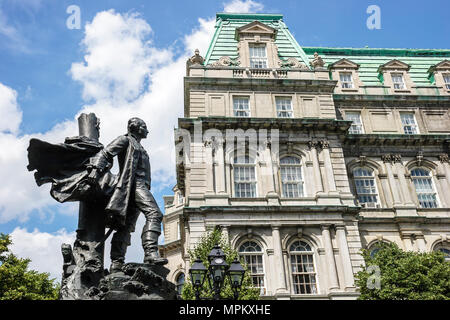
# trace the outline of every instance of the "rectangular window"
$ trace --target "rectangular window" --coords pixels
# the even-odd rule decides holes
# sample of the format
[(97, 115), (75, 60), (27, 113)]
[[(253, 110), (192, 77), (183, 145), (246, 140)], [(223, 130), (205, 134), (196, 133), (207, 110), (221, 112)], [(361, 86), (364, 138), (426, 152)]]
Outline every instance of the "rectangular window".
[(444, 74), (443, 77), (446, 89), (449, 90), (450, 90), (450, 74)]
[(415, 119), (414, 114), (412, 113), (400, 113), (403, 129), (405, 134), (417, 134), (419, 133)]
[(267, 68), (267, 61), (266, 48), (264, 44), (250, 44), (249, 46), (250, 60), (250, 67), (253, 68)]
[(354, 88), (353, 84), (352, 75), (351, 73), (340, 73), (340, 80), (342, 88)]
[(349, 129), (349, 133), (352, 134), (362, 134), (364, 133), (363, 126), (361, 119), (361, 115), (360, 112), (346, 112), (345, 115), (345, 119), (349, 121), (353, 121)]
[(233, 100), (233, 106), (234, 116), (237, 117), (250, 117), (249, 101), (249, 97), (234, 97)]
[(391, 75), (394, 86), (394, 89), (401, 90), (406, 89), (403, 77), (403, 74), (393, 74)]
[(277, 97), (276, 100), (277, 117), (282, 118), (292, 118), (293, 116), (292, 106), (292, 102), (290, 97)]

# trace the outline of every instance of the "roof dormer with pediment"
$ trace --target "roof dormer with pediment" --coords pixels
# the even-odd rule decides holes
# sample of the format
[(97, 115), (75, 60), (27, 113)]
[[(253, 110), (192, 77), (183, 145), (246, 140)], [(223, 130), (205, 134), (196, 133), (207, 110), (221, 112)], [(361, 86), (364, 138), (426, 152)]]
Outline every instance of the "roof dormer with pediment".
[(328, 69), (330, 70), (337, 69), (351, 69), (358, 70), (360, 66), (360, 65), (352, 61), (345, 58), (343, 58), (341, 59), (328, 65)]
[(244, 36), (245, 37), (264, 37), (275, 40), (277, 32), (277, 30), (267, 25), (266, 25), (259, 21), (254, 21), (250, 23), (239, 28), (236, 28), (235, 35), (235, 40), (240, 42), (240, 38)]
[(395, 59), (394, 59), (390, 61), (380, 66), (379, 65), (378, 72), (380, 72), (380, 73), (386, 70), (402, 70), (409, 71), (409, 70), (411, 66), (399, 60)]

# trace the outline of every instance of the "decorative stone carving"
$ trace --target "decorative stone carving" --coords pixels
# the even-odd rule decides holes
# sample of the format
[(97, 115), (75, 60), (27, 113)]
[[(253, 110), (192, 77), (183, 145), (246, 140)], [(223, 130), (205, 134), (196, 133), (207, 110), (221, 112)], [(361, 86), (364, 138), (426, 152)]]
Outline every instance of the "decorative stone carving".
[(361, 166), (365, 166), (367, 162), (367, 160), (366, 156), (361, 156), (363, 155), (359, 156), (359, 161)]
[(318, 143), (318, 147), (321, 149), (325, 149), (329, 148), (329, 142), (326, 140), (320, 140)]
[(203, 65), (204, 61), (204, 59), (199, 53), (199, 49), (196, 49), (193, 56), (188, 60), (188, 64), (191, 65)]
[(448, 154), (442, 154), (438, 155), (438, 158), (441, 163), (447, 163), (449, 162), (449, 158)]
[(421, 151), (419, 151), (416, 157), (417, 162), (419, 166), (421, 166), (423, 162), (424, 158), (423, 156), (423, 152)]
[(279, 66), (283, 68), (284, 67), (300, 69), (305, 70), (309, 70), (307, 66), (299, 61), (299, 60), (293, 57), (291, 57), (286, 60), (286, 61), (279, 60)]
[(208, 66), (212, 67), (235, 66), (239, 66), (240, 62), (238, 59), (233, 59), (227, 56), (222, 56), (219, 60), (213, 63), (208, 65)]
[(381, 158), (384, 163), (392, 163), (401, 162), (401, 155), (399, 154), (384, 154), (386, 155), (382, 155)]
[(323, 59), (319, 56), (317, 52), (316, 53), (315, 51), (313, 60), (314, 61), (310, 62), (311, 66), (315, 69), (319, 68), (323, 68), (325, 63), (324, 63)]

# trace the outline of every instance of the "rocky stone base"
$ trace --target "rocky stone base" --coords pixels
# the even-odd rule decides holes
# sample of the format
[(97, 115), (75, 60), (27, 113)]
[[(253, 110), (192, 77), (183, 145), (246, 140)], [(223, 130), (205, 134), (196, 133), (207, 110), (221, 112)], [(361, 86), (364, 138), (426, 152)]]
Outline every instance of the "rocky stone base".
[(101, 279), (98, 288), (94, 289), (95, 292), (91, 292), (93, 299), (97, 300), (177, 300), (177, 294), (175, 285), (166, 280), (169, 270), (163, 266), (139, 263), (126, 263), (120, 272), (110, 274)]

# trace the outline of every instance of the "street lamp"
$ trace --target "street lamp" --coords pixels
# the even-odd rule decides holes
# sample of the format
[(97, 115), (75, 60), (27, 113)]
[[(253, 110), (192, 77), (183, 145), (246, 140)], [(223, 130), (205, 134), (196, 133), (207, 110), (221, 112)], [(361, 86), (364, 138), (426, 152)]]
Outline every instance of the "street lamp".
[(208, 260), (210, 264), (209, 268), (209, 272), (210, 276), (208, 278), (209, 283), (210, 287), (214, 292), (214, 300), (220, 300), (220, 291), (224, 282), (225, 277), (228, 267), (228, 265), (225, 260), (226, 256), (220, 247), (216, 244), (208, 256)]
[(219, 245), (215, 245), (208, 256), (209, 267), (207, 270), (200, 259), (196, 259), (190, 270), (191, 279), (195, 290), (195, 295), (197, 300), (201, 300), (200, 291), (206, 278), (208, 279), (209, 288), (214, 292), (213, 300), (220, 300), (220, 292), (223, 286), (225, 278), (228, 276), (234, 293), (234, 299), (238, 299), (238, 289), (242, 286), (245, 270), (237, 259), (237, 257), (232, 263), (230, 267), (227, 263), (225, 254)]
[(234, 294), (234, 298), (237, 299), (238, 297), (238, 291), (242, 284), (244, 277), (245, 271), (244, 269), (236, 257), (234, 261), (232, 263), (228, 271), (228, 275), (230, 280), (231, 286), (233, 290)]
[(200, 259), (196, 259), (194, 263), (189, 271), (196, 294), (196, 299), (199, 300), (200, 298), (199, 294), (200, 290), (202, 287), (206, 277), (207, 271), (207, 270)]

